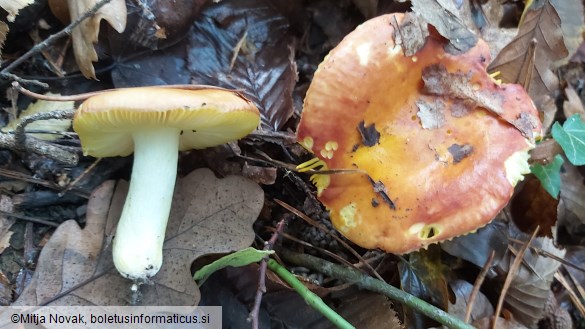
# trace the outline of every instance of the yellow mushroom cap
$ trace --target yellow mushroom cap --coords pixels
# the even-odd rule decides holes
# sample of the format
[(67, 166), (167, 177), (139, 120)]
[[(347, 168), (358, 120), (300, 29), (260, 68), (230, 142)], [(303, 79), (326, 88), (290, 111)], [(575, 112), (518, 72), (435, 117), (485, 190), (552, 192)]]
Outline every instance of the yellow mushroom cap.
[(259, 112), (254, 104), (236, 92), (217, 88), (191, 90), (159, 87), (140, 87), (116, 90), (93, 96), (82, 103), (75, 115), (73, 126), (80, 138), (84, 154), (96, 157), (126, 156), (132, 153), (134, 148), (132, 137), (133, 132), (164, 126), (177, 128), (180, 132), (180, 150), (199, 149), (218, 145), (244, 137), (258, 126), (260, 119)]
[[(491, 221), (510, 199), (515, 185), (529, 170), (527, 159), (533, 143), (522, 134), (537, 134), (541, 129), (536, 108), (522, 87), (509, 84), (498, 85), (485, 71), (489, 61), (488, 47), (483, 40), (465, 54), (451, 55), (444, 50), (445, 40), (439, 37), (427, 37), (424, 47), (411, 57), (404, 56), (402, 47), (394, 43), (394, 24), (402, 22), (403, 14), (380, 16), (368, 21), (347, 36), (321, 63), (307, 92), (297, 135), (299, 142), (325, 163), (327, 169), (355, 169), (366, 173), (329, 174), (328, 179), (318, 179), (319, 199), (328, 209), (334, 226), (351, 241), (365, 248), (380, 248), (388, 252), (401, 254), (417, 250), (430, 244), (471, 232)], [(443, 68), (450, 74), (457, 74), (469, 78), (469, 87), (481, 93), (499, 107), (489, 111), (470, 102), (445, 95), (433, 94), (425, 89), (423, 71), (437, 67)], [(537, 122), (523, 132), (510, 122)]]

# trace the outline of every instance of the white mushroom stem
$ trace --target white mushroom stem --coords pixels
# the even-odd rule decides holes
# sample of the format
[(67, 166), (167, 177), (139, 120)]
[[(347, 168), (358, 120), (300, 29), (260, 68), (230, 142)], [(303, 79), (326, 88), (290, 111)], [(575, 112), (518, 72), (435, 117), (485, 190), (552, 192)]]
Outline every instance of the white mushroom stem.
[(113, 244), (113, 260), (118, 271), (125, 277), (135, 280), (143, 280), (153, 276), (159, 271), (162, 263), (162, 250), (167, 222), (169, 216), (176, 178), (180, 132), (177, 128), (151, 128), (146, 131), (138, 131), (133, 133), (134, 145), (134, 162), (128, 194), (117, 228)]

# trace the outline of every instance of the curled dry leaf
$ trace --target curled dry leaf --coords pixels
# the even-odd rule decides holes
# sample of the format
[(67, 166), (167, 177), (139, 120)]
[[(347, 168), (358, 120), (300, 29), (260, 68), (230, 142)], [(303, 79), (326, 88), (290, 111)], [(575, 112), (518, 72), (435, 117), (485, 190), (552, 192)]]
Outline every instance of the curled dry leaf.
[[(83, 75), (87, 78), (96, 79), (95, 72), (92, 62), (99, 60), (94, 45), (98, 40), (101, 19), (105, 19), (114, 29), (120, 33), (124, 31), (126, 24), (126, 5), (124, 0), (114, 0), (100, 8), (94, 16), (87, 19), (80, 23), (72, 32), (73, 47), (76, 61)], [(82, 16), (89, 10), (91, 10), (99, 0), (68, 0), (68, 7), (71, 19), (73, 21)]]
[[(162, 269), (152, 279), (152, 284), (141, 285), (142, 298), (139, 305), (196, 305), (199, 300), (199, 291), (191, 276), (190, 265), (196, 257), (209, 253), (225, 253), (249, 246), (254, 238), (252, 226), (263, 204), (263, 193), (259, 186), (243, 177), (232, 176), (218, 180), (209, 169), (199, 169), (178, 181), (173, 201), (173, 207), (167, 228)], [(95, 190), (90, 199), (87, 210), (87, 225), (81, 230), (75, 221), (67, 221), (58, 228), (42, 250), (34, 277), (15, 304), (20, 305), (127, 305), (131, 302), (130, 281), (120, 276), (113, 266), (111, 244), (111, 238), (124, 201), (127, 184), (121, 184), (113, 197), (115, 182), (108, 181)]]
[(0, 0), (0, 7), (4, 9), (8, 14), (7, 20), (10, 22), (14, 22), (15, 18), (18, 14), (19, 10), (33, 3), (35, 1), (33, 0)]

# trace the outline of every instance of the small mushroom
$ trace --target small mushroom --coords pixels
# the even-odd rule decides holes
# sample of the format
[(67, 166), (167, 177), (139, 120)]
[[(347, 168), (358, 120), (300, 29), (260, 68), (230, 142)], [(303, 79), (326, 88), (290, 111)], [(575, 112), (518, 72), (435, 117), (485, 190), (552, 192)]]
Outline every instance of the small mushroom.
[(143, 87), (116, 90), (90, 97), (81, 104), (74, 117), (73, 126), (80, 138), (84, 154), (96, 157), (127, 156), (134, 153), (134, 161), (129, 190), (113, 243), (113, 260), (118, 271), (125, 277), (135, 280), (144, 280), (155, 275), (161, 267), (163, 242), (175, 184), (179, 151), (206, 148), (242, 138), (257, 127), (260, 119), (258, 110), (252, 103), (236, 92), (213, 87), (197, 90), (190, 90), (156, 87)]
[(446, 40), (432, 33), (423, 41), (424, 46), (412, 56), (405, 56), (402, 47), (393, 41), (404, 14), (382, 15), (366, 22), (344, 38), (320, 65), (307, 92), (297, 135), (299, 142), (319, 158), (305, 167), (330, 170), (353, 169), (352, 173), (312, 176), (318, 188), (318, 198), (328, 209), (334, 226), (351, 241), (365, 248), (380, 248), (388, 252), (402, 254), (417, 250), (430, 244), (471, 232), (491, 221), (510, 199), (516, 183), (529, 171), (528, 154), (541, 130), (537, 110), (525, 91), (519, 85), (499, 84), (486, 73), (489, 57), (488, 45), (481, 40), (466, 53), (455, 55), (445, 51)]

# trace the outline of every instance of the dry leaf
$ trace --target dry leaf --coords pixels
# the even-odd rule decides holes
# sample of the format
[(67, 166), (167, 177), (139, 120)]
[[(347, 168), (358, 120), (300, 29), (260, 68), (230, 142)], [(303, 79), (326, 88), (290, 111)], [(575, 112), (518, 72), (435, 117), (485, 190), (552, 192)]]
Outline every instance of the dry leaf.
[(0, 59), (2, 55), (2, 51), (9, 29), (8, 25), (4, 22), (0, 21)]
[[(539, 107), (540, 103), (539, 97), (546, 95), (558, 88), (558, 79), (550, 69), (553, 62), (566, 57), (568, 52), (563, 41), (560, 18), (555, 8), (546, 0), (544, 6), (526, 13), (523, 23), (519, 28), (518, 34), (511, 43), (502, 50), (488, 68), (490, 72), (499, 71), (501, 80), (507, 83), (529, 83), (528, 92)], [(529, 49), (535, 40), (537, 45), (534, 52), (534, 58), (530, 58), (531, 53)]]
[(568, 50), (569, 55), (564, 59), (555, 63), (556, 68), (567, 63), (569, 58), (573, 56), (576, 52), (583, 40), (584, 24), (584, 5), (582, 0), (550, 0), (561, 18), (561, 26), (565, 44)]
[(395, 22), (392, 23), (395, 29), (394, 36), (394, 41), (396, 45), (402, 46), (405, 56), (413, 56), (423, 47), (429, 34), (427, 22), (420, 16), (414, 13), (409, 12), (405, 14), (404, 18), (399, 26), (394, 26)]
[(435, 101), (434, 103), (430, 103), (422, 98), (417, 100), (416, 104), (419, 110), (417, 114), (421, 122), (422, 127), (425, 129), (437, 129), (442, 127), (445, 123), (445, 104), (440, 100)]
[(532, 175), (527, 175), (521, 189), (515, 194), (510, 204), (510, 208), (514, 222), (521, 231), (529, 234), (535, 230), (537, 226), (540, 228), (539, 235), (544, 236), (553, 237), (554, 227), (557, 221), (557, 211), (559, 200), (554, 199), (543, 187), (539, 179)]
[[(10, 244), (10, 239), (13, 233), (10, 229), (16, 220), (10, 219), (3, 215), (0, 215), (0, 255)], [(0, 195), (0, 211), (7, 213), (13, 213), (13, 204), (12, 200), (9, 196), (5, 195)]]
[[(122, 33), (126, 25), (126, 5), (124, 0), (113, 0), (100, 8), (94, 16), (87, 19), (80, 23), (72, 32), (73, 47), (76, 61), (83, 75), (87, 78), (96, 79), (95, 72), (92, 62), (98, 61), (98, 56), (93, 44), (97, 43), (101, 19), (105, 19), (117, 32)], [(72, 21), (83, 15), (89, 10), (94, 7), (98, 0), (68, 0), (70, 16)]]
[[(517, 322), (513, 319), (507, 319), (499, 317), (496, 324), (495, 328), (502, 329), (527, 329), (529, 328)], [(483, 329), (491, 329), (495, 327), (492, 325), (493, 317), (488, 318), (484, 318), (472, 323), (474, 328)]]
[(549, 134), (551, 126), (554, 124), (556, 115), (558, 111), (557, 105), (555, 103), (555, 99), (554, 99), (548, 95), (541, 95), (539, 102), (539, 110), (543, 116), (542, 122), (543, 136)]
[(411, 0), (413, 11), (419, 14), (428, 22), (435, 27), (442, 36), (449, 40), (449, 47), (458, 52), (465, 52), (473, 47), (478, 42), (478, 37), (466, 27), (458, 17), (446, 8), (437, 0)]
[[(560, 265), (560, 263), (553, 259), (539, 255), (529, 250), (524, 256), (523, 261), (518, 271), (515, 275), (505, 298), (505, 302), (508, 308), (512, 313), (515, 320), (529, 327), (531, 327), (540, 319), (544, 316), (544, 307), (550, 296), (551, 292), (550, 286), (553, 280), (554, 274)], [(548, 238), (537, 238), (532, 241), (531, 247), (540, 249), (562, 259), (566, 251), (555, 247), (552, 239)], [(508, 273), (511, 265), (514, 261), (515, 257), (513, 252), (509, 252), (507, 256), (498, 265), (498, 273)], [(515, 239), (523, 241), (527, 241), (529, 236), (520, 232), (512, 225), (510, 225), (510, 236)], [(517, 252), (521, 247), (521, 245), (513, 242), (512, 246)]]
[[(449, 313), (460, 319), (464, 319), (465, 317), (466, 311), (469, 306), (470, 296), (474, 286), (469, 282), (459, 279), (455, 279), (449, 283), (450, 286), (456, 297), (455, 304), (449, 303)], [(471, 316), (470, 318), (471, 322), (487, 317), (493, 316), (494, 312), (494, 308), (487, 297), (482, 292), (478, 292), (472, 306)]]
[(581, 118), (585, 118), (585, 110), (582, 102), (579, 96), (572, 86), (568, 85), (565, 89), (565, 93), (567, 98), (567, 100), (563, 102), (563, 111), (566, 118), (568, 118), (576, 114), (580, 114)]
[(584, 179), (576, 167), (566, 161), (563, 166), (564, 170), (561, 174), (561, 201), (563, 201), (568, 214), (569, 213), (576, 217), (581, 223), (585, 224), (585, 188)]
[[(351, 296), (346, 297), (341, 305), (334, 310), (357, 328), (364, 329), (399, 329), (404, 328), (401, 323), (395, 310), (393, 310), (391, 301), (385, 296), (371, 292), (363, 291)], [(335, 328), (330, 322), (328, 325), (314, 326), (322, 329), (331, 328)]]
[(241, 89), (244, 95), (255, 103), (261, 112), (262, 126), (270, 130), (279, 130), (286, 123), (293, 113), (292, 93), (297, 79), (294, 42), (287, 19), (275, 10), (271, 1), (265, 0), (225, 0), (219, 3), (209, 6), (202, 12), (202, 18), (196, 21), (194, 27), (188, 37), (188, 68), (194, 83), (217, 85), (232, 89)]
[[(209, 253), (224, 253), (250, 246), (254, 238), (252, 225), (263, 205), (263, 191), (254, 183), (242, 177), (232, 176), (218, 180), (209, 169), (199, 169), (178, 181), (176, 188), (164, 246), (164, 260), (161, 270), (152, 280), (152, 284), (142, 285), (140, 305), (196, 305), (199, 300), (199, 291), (191, 276), (190, 265), (196, 257)], [(47, 303), (55, 305), (127, 305), (131, 302), (130, 281), (121, 277), (113, 266), (110, 236), (115, 226), (125, 198), (124, 183), (112, 198), (115, 182), (109, 181), (102, 185), (92, 194), (87, 210), (87, 225), (81, 230), (75, 221), (64, 222), (56, 231), (42, 250), (33, 279), (15, 305), (38, 305)]]
[(8, 14), (7, 20), (10, 22), (14, 22), (16, 15), (18, 15), (18, 11), (23, 8), (33, 3), (35, 1), (33, 0), (0, 0), (0, 7), (2, 7)]
[(522, 101), (518, 95), (524, 94), (519, 85), (508, 85), (503, 89), (490, 79), (482, 75), (473, 76), (472, 72), (459, 72), (452, 73), (448, 72), (445, 66), (441, 64), (435, 64), (424, 68), (422, 74), (425, 91), (434, 95), (444, 95), (456, 99), (471, 103), (483, 108), (500, 117), (518, 129), (526, 138), (533, 139), (533, 132), (534, 128), (539, 126), (538, 119), (529, 113), (525, 112), (517, 113), (514, 109), (521, 108), (516, 104)]

